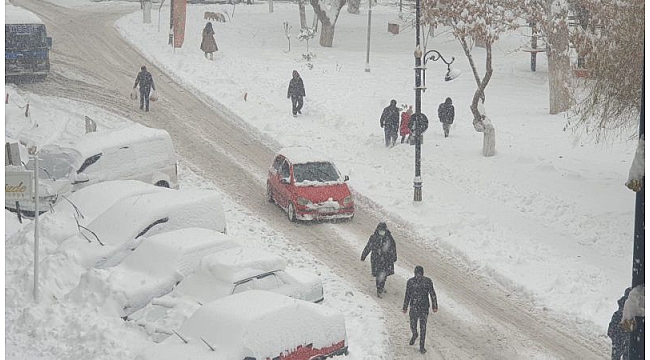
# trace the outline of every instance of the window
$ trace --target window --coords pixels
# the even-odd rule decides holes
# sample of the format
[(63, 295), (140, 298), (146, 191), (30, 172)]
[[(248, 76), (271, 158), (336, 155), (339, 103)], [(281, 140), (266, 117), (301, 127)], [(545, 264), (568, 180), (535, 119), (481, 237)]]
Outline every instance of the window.
[(281, 155), (277, 156), (273, 163), (272, 167), (278, 172), (279, 172), (284, 159)]
[(285, 284), (273, 273), (267, 273), (261, 275), (256, 278), (255, 284), (255, 288), (261, 290), (271, 290), (277, 288)]
[(248, 279), (237, 283), (236, 282), (232, 292), (233, 294), (242, 292), (254, 289), (253, 280), (254, 279)]
[(311, 163), (297, 164), (294, 165), (294, 176), (296, 183), (305, 181), (326, 182), (338, 181), (340, 176), (337, 170), (333, 164), (328, 162), (309, 162)]
[(159, 224), (168, 222), (169, 220), (166, 216), (165, 218), (159, 219), (149, 225), (144, 229), (135, 237), (136, 239), (146, 234), (150, 229)]
[(282, 165), (282, 166), (280, 174), (282, 178), (286, 178), (286, 179), (290, 178), (290, 166), (288, 162), (288, 161), (285, 160)]
[(92, 156), (86, 159), (79, 169), (77, 171), (78, 174), (82, 172), (91, 165), (95, 163), (101, 158), (102, 154), (103, 153), (100, 153)]

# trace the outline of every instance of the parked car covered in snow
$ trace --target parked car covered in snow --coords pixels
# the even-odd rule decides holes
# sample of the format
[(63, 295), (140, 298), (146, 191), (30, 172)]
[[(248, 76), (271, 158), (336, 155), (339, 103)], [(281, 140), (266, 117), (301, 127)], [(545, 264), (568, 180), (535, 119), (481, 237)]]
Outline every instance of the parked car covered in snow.
[(266, 197), (268, 201), (276, 203), (287, 212), (290, 221), (305, 220), (353, 219), (355, 209), (353, 197), (347, 184), (348, 176), (342, 176), (334, 163), (325, 156), (308, 147), (287, 147), (280, 150), (276, 155), (268, 172)]
[(219, 299), (202, 306), (177, 330), (177, 335), (169, 337), (161, 343), (145, 349), (137, 356), (138, 360), (221, 359), (264, 360), (271, 359), (310, 360), (348, 354), (348, 348), (344, 317), (338, 310), (266, 291), (252, 290)]
[(70, 296), (84, 297), (85, 292), (91, 293), (101, 288), (104, 292), (99, 299), (99, 305), (108, 313), (113, 313), (120, 317), (124, 317), (145, 306), (154, 298), (164, 295), (172, 291), (175, 286), (187, 276), (193, 273), (199, 266), (201, 259), (220, 250), (240, 246), (231, 238), (217, 231), (201, 228), (185, 228), (150, 236), (142, 240), (141, 244), (124, 261), (112, 268), (90, 271), (82, 276), (79, 286), (71, 292)]
[(160, 191), (132, 196), (121, 200), (99, 215), (76, 235), (64, 241), (58, 250), (72, 255), (79, 264), (86, 268), (95, 267), (101, 268), (115, 266), (136, 249), (144, 237), (185, 227), (201, 227), (224, 233), (226, 232), (226, 221), (220, 195), (215, 191), (195, 189), (175, 190), (160, 188)]
[(176, 287), (173, 292), (160, 298), (153, 299), (147, 306), (131, 314), (128, 318), (146, 329), (155, 341), (160, 341), (173, 333), (173, 329), (177, 328), (200, 306), (216, 299), (251, 290), (265, 290), (311, 302), (322, 302), (324, 298), (322, 282), (318, 276), (310, 272), (287, 268), (283, 259), (271, 253), (256, 249), (243, 247), (221, 250), (203, 258), (199, 268), (192, 274), (184, 278)]
[[(117, 129), (89, 133), (70, 141), (42, 146), (38, 151), (39, 161), (40, 198), (45, 202), (53, 203), (59, 199), (57, 195), (71, 191), (75, 191), (98, 182), (121, 179), (138, 180), (159, 186), (170, 188), (178, 188), (177, 159), (170, 135), (165, 130), (150, 128), (134, 123)], [(34, 215), (34, 201), (21, 201), (20, 206), (22, 211), (28, 215)], [(15, 201), (5, 201), (5, 208), (15, 210)], [(35, 161), (31, 160), (24, 166), (29, 170), (33, 170)], [(56, 184), (62, 182), (70, 183), (67, 188)], [(48, 207), (42, 205), (43, 211), (48, 211)]]
[(287, 269), (285, 261), (280, 257), (267, 251), (251, 248), (240, 247), (221, 250), (203, 258), (198, 270), (183, 280), (175, 290), (176, 294), (194, 299), (200, 303), (204, 304), (218, 298), (245, 291), (254, 290), (267, 290), (310, 302), (320, 302), (324, 300), (322, 281), (317, 275), (308, 272), (295, 269)]

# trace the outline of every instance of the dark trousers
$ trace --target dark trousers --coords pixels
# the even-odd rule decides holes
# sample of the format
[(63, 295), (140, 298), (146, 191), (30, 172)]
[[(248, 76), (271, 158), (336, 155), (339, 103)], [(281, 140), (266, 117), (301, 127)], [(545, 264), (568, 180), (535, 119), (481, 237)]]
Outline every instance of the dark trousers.
[(449, 132), (451, 124), (442, 123), (444, 124), (441, 126), (443, 126), (444, 136), (447, 137), (449, 136)]
[(293, 115), (295, 115), (299, 112), (300, 112), (303, 106), (303, 97), (298, 95), (291, 95), (292, 107), (292, 111)]
[(612, 360), (629, 360), (629, 333), (619, 334), (619, 335), (615, 337), (617, 339), (612, 339)]
[(411, 308), (409, 313), (410, 319), (410, 326), (413, 336), (418, 335), (417, 324), (419, 320), (420, 328), (419, 338), (420, 340), (420, 349), (423, 349), (425, 345), (426, 333), (426, 327), (428, 315), (428, 311), (424, 312), (425, 311), (418, 311)]
[(150, 91), (151, 89), (147, 87), (140, 87), (140, 109), (146, 108), (146, 111), (149, 111), (149, 99)]
[(398, 136), (397, 130), (390, 127), (384, 127), (385, 135), (385, 139), (386, 147), (393, 146), (394, 146)]
[(384, 290), (385, 285), (387, 277), (385, 272), (383, 271), (381, 271), (376, 277), (376, 287), (378, 291)]

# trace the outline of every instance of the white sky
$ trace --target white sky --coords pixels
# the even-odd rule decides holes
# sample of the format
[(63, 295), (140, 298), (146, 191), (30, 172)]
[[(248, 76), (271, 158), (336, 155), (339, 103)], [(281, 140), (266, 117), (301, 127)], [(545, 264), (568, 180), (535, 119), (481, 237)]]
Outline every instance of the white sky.
[[(140, 11), (116, 21), (116, 28), (151, 61), (183, 85), (232, 110), (251, 125), (283, 146), (310, 145), (334, 159), (342, 173), (350, 176), (352, 190), (378, 203), (386, 214), (407, 220), (421, 234), (425, 246), (436, 247), (462, 260), (470, 270), (486, 274), (505, 287), (529, 297), (533, 303), (579, 323), (588, 332), (604, 334), (617, 300), (631, 281), (634, 194), (624, 186), (636, 146), (633, 141), (594, 145), (589, 137), (564, 130), (567, 120), (564, 115), (548, 116), (547, 58), (540, 53), (535, 74), (529, 70), (529, 53), (513, 51), (528, 39), (516, 33), (506, 37), (494, 47), (494, 75), (486, 93), (486, 110), (497, 131), (497, 154), (489, 159), (481, 156), (482, 134), (474, 132), (469, 107), (475, 83), (459, 45), (444, 33), (429, 40), (429, 47), (456, 58), (454, 65), (464, 74), (452, 82), (444, 83), (445, 64), (429, 62), (422, 110), (431, 120), (422, 148), (423, 202), (414, 206), (412, 200), (413, 146), (400, 145), (386, 150), (378, 116), (392, 98), (400, 104), (414, 104), (413, 29), (403, 29), (397, 37), (385, 31), (387, 22), (397, 17), (397, 7), (373, 7), (373, 27), (369, 73), (365, 72), (366, 15), (349, 15), (344, 8), (337, 23), (333, 49), (320, 48), (315, 37), (308, 50), (316, 55), (311, 69), (301, 57), (306, 45), (296, 40), (299, 26), (297, 7), (277, 2), (271, 15), (266, 5), (237, 6), (233, 21), (214, 24), (219, 50), (212, 61), (206, 60), (199, 48), (204, 11), (232, 11), (231, 5), (189, 5), (184, 48), (173, 50), (167, 46), (168, 32), (157, 29), (157, 11), (152, 24), (143, 24)], [(6, 358), (101, 358), (132, 357), (149, 342), (140, 332), (83, 304), (46, 301), (36, 306), (30, 303), (31, 231), (7, 240), (5, 259)], [(345, 312), (352, 359), (382, 358), (386, 351), (379, 308), (373, 299), (352, 288), (309, 254), (294, 246), (224, 195), (229, 234), (258, 238), (258, 246), (293, 259), (293, 266), (317, 272), (323, 277), (327, 305)], [(112, 128), (129, 121), (88, 105), (17, 93), (13, 86), (5, 86), (12, 102), (6, 106), (5, 135), (45, 143), (83, 132), (83, 114), (98, 121), (98, 128)], [(293, 69), (300, 71), (306, 90), (305, 106), (299, 118), (293, 118), (286, 90)], [(449, 96), (456, 106), (456, 119), (449, 138), (444, 138), (436, 114), (437, 105)], [(181, 187), (215, 188), (210, 184), (181, 166)], [(33, 133), (19, 108), (29, 98), (33, 119), (43, 125)], [(287, 53), (287, 43), (282, 27), (284, 20), (292, 25), (291, 51)], [(17, 229), (14, 218), (6, 214), (5, 237)], [(169, 11), (163, 8), (161, 24), (168, 24)], [(411, 269), (395, 269), (398, 276), (408, 276)], [(75, 326), (90, 328), (86, 334), (75, 332)], [(483, 50), (474, 49), (479, 60)], [(87, 346), (75, 346), (82, 339)]]

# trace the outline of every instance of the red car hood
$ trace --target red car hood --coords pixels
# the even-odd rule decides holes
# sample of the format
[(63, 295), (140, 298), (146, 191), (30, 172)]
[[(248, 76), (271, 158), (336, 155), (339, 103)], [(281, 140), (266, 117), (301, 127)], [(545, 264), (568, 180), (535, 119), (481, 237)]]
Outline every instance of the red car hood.
[(340, 202), (346, 197), (350, 195), (350, 191), (346, 183), (340, 183), (338, 184), (311, 186), (295, 186), (296, 195), (307, 199), (314, 203), (320, 203), (326, 201), (330, 198), (335, 201)]

